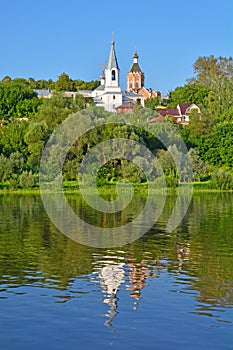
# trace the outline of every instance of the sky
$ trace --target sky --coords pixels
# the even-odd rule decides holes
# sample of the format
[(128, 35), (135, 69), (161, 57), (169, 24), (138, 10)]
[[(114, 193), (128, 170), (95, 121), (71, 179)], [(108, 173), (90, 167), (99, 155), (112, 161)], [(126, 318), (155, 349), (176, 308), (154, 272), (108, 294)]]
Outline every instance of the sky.
[(101, 73), (101, 63), (107, 63), (113, 31), (118, 62), (121, 70), (120, 75), (122, 89), (126, 89), (126, 78), (133, 61), (132, 57), (136, 48), (139, 55), (139, 63), (145, 74), (145, 87), (158, 90), (165, 94), (173, 90), (178, 86), (183, 86), (188, 78), (194, 76), (193, 65), (197, 58), (210, 55), (226, 57), (233, 56), (233, 0), (149, 0), (145, 1), (107, 0), (98, 1), (90, 0), (85, 1), (73, 0), (64, 1), (56, 0), (16, 0), (6, 1), (2, 0), (0, 12), (0, 79), (8, 75), (14, 78), (18, 77), (40, 79), (51, 79), (56, 81), (59, 75), (65, 71), (72, 79), (81, 79), (86, 81), (98, 80)]

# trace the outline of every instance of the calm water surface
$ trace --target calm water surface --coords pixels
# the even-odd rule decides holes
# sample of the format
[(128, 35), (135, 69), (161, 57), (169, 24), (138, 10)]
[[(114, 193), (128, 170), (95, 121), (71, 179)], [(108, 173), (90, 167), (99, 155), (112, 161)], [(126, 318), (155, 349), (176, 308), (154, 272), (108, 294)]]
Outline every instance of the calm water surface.
[[(59, 232), (52, 224), (44, 211), (40, 196), (14, 195), (0, 196), (0, 349), (9, 350), (46, 349), (123, 349), (233, 349), (233, 194), (195, 194), (185, 218), (178, 228), (171, 234), (166, 234), (165, 229), (174, 200), (172, 196), (167, 199), (165, 208), (159, 220), (148, 233), (136, 241), (123, 247), (107, 249), (90, 248), (76, 243)], [(112, 222), (118, 225), (134, 217), (136, 208), (140, 208), (144, 200), (141, 196), (136, 196), (134, 205), (128, 209), (124, 215), (109, 216), (103, 215), (99, 216), (84, 203), (79, 195), (70, 195), (68, 199), (76, 212), (93, 223), (105, 226)]]

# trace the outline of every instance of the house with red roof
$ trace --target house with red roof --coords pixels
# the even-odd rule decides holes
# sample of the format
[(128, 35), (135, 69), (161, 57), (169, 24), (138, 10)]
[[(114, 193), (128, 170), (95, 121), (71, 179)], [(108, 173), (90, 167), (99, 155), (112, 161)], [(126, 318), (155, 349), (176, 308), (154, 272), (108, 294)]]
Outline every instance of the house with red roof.
[(184, 125), (185, 125), (189, 123), (189, 116), (191, 112), (195, 111), (199, 114), (201, 114), (201, 112), (200, 107), (196, 104), (178, 104), (176, 108), (169, 108), (157, 109), (158, 115), (160, 117), (167, 118), (172, 120), (176, 123), (180, 123)]
[(115, 108), (117, 113), (118, 114), (122, 114), (131, 113), (134, 107), (135, 107), (135, 103), (131, 101), (128, 101), (119, 106)]

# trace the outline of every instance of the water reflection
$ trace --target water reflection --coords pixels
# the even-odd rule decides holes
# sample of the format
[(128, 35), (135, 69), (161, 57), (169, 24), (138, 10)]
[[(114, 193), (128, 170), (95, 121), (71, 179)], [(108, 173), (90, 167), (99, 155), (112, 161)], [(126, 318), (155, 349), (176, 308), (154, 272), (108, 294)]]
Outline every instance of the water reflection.
[[(232, 228), (233, 198), (231, 194), (218, 195), (214, 194), (194, 196), (189, 210), (184, 220), (174, 233), (169, 235), (165, 234), (166, 224), (175, 198), (168, 198), (165, 208), (158, 222), (145, 236), (121, 249), (100, 249), (83, 246), (74, 242), (61, 234), (51, 223), (44, 210), (39, 196), (0, 196), (0, 300), (5, 301), (14, 295), (17, 297), (32, 293), (32, 289), (40, 291), (39, 296), (48, 297), (53, 295), (53, 301), (59, 304), (70, 303), (74, 300), (79, 300), (91, 294), (100, 305), (105, 326), (114, 327), (115, 320), (120, 318), (119, 310), (122, 304), (134, 313), (145, 310), (139, 307), (142, 299), (152, 290), (155, 294), (160, 292), (156, 285), (166, 276), (164, 284), (167, 283), (167, 293), (173, 293), (174, 302), (180, 302), (179, 295), (189, 296), (193, 303), (187, 313), (215, 318), (219, 322), (232, 322), (232, 318), (225, 316), (227, 309), (233, 307), (233, 233)], [(95, 220), (94, 215), (77, 196), (73, 195), (71, 201), (76, 209), (88, 216), (90, 221)], [(135, 213), (127, 212), (126, 217), (132, 217)], [(158, 302), (154, 299), (150, 299), (151, 304)], [(103, 218), (98, 218), (98, 222), (102, 222)], [(139, 198), (139, 203), (144, 202)], [(123, 220), (121, 215), (118, 220)]]
[[(93, 254), (94, 261), (93, 262), (93, 272), (96, 277), (91, 280), (99, 284), (100, 284), (103, 297), (101, 300), (103, 303), (108, 305), (108, 311), (102, 315), (108, 318), (104, 323), (105, 325), (114, 329), (113, 322), (118, 313), (118, 303), (120, 303), (120, 299), (118, 295), (120, 288), (124, 288), (125, 290), (130, 292), (129, 297), (134, 299), (133, 310), (137, 311), (140, 299), (141, 298), (144, 286), (146, 286), (148, 277), (157, 278), (159, 269), (166, 267), (166, 264), (159, 261), (149, 263), (145, 258), (138, 263), (137, 258), (129, 257), (130, 253), (122, 251), (117, 251), (118, 255), (116, 257), (116, 251), (108, 251), (108, 255)], [(147, 251), (147, 257), (150, 255)]]
[(139, 302), (142, 292), (143, 287), (147, 284), (146, 283), (147, 279), (150, 274), (148, 267), (145, 260), (142, 261), (138, 263), (133, 261), (135, 259), (129, 259), (132, 260), (128, 265), (129, 275), (129, 282), (130, 282), (127, 286), (127, 290), (131, 290), (130, 296), (135, 299), (134, 306), (134, 310), (138, 309)]
[[(95, 281), (100, 284), (102, 291), (103, 295), (102, 302), (109, 306), (108, 312), (102, 315), (105, 316), (109, 319), (105, 321), (105, 325), (112, 328), (112, 322), (114, 318), (117, 314), (118, 299), (117, 295), (120, 287), (125, 281), (125, 269), (124, 271), (125, 263), (123, 262), (119, 262), (112, 260), (112, 257), (106, 256), (101, 257), (95, 253), (94, 256), (95, 261), (93, 263), (94, 267), (92, 272), (97, 275)], [(117, 260), (120, 260), (117, 256)]]

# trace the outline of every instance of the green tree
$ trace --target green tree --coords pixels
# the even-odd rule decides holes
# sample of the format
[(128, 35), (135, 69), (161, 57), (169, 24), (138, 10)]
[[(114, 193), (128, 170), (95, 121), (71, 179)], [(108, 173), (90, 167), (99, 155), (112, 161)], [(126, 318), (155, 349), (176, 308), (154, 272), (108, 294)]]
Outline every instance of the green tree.
[(2, 182), (6, 181), (10, 179), (13, 173), (12, 165), (9, 158), (6, 157), (2, 154), (0, 154), (0, 182)]
[(78, 174), (78, 168), (79, 166), (78, 159), (76, 159), (68, 160), (70, 159), (66, 160), (65, 164), (63, 168), (64, 179), (68, 181), (73, 180), (77, 180)]
[(16, 107), (16, 113), (18, 118), (29, 117), (29, 118), (34, 116), (37, 112), (39, 107), (42, 103), (42, 100), (36, 97), (35, 97), (31, 99), (25, 99), (19, 102)]
[(210, 88), (208, 96), (206, 99), (207, 103), (207, 107), (210, 113), (216, 118), (220, 116), (225, 110), (232, 106), (233, 84), (233, 61), (232, 57), (227, 58), (225, 57), (220, 57), (216, 58), (212, 55), (208, 57), (199, 57), (194, 64), (194, 72), (196, 75), (196, 77), (189, 79), (189, 82), (201, 85)]
[(51, 90), (55, 89), (55, 84), (51, 79), (47, 80), (42, 79), (35, 81), (35, 89), (42, 89)]
[(29, 123), (27, 122), (21, 121), (23, 122), (19, 122), (9, 123), (2, 128), (0, 128), (0, 149), (3, 154), (9, 157), (11, 153), (16, 152), (20, 152), (20, 153), (25, 155), (26, 157), (27, 151), (27, 146), (24, 140), (24, 136), (29, 125)]
[(208, 109), (211, 114), (216, 118), (220, 117), (224, 112), (229, 110), (233, 105), (233, 79), (232, 77), (229, 81), (226, 76), (223, 75), (217, 79), (208, 95), (207, 104)]
[(196, 83), (197, 84), (188, 84), (182, 87), (178, 87), (173, 91), (170, 93), (169, 100), (169, 105), (171, 108), (175, 108), (178, 104), (188, 103), (192, 104), (192, 103), (200, 105), (202, 107), (207, 107), (207, 100), (210, 89), (208, 86), (204, 86)]
[(46, 122), (42, 121), (43, 122), (31, 122), (24, 137), (24, 140), (28, 146), (28, 151), (29, 155), (28, 159), (27, 164), (32, 171), (36, 173), (39, 169), (40, 159), (43, 151), (44, 145), (47, 140), (49, 136), (49, 131)]
[(39, 108), (37, 113), (35, 117), (35, 121), (39, 121), (40, 122), (45, 121), (48, 126), (50, 130), (52, 130), (60, 123), (65, 119), (67, 118), (69, 114), (73, 113), (79, 109), (79, 105), (78, 107), (73, 99), (64, 97), (62, 94), (53, 94), (53, 96), (49, 99), (43, 99), (43, 102)]
[(85, 97), (84, 96), (80, 94), (76, 94), (75, 99), (75, 105), (77, 109), (77, 110), (81, 110), (85, 108), (86, 108), (87, 101)]
[(25, 86), (25, 84), (21, 82), (21, 83), (13, 81), (9, 83), (0, 83), (0, 119), (8, 119), (18, 117), (29, 116), (34, 114), (38, 107), (40, 103), (38, 98), (36, 92)]
[(210, 183), (209, 184), (210, 188), (214, 189), (223, 190), (233, 190), (233, 173), (223, 168), (221, 168), (213, 171), (213, 172), (211, 175)]
[(29, 87), (32, 89), (36, 89), (36, 80), (34, 78), (30, 77), (29, 76), (28, 81)]
[(207, 176), (209, 171), (208, 165), (202, 160), (199, 154), (199, 152), (197, 148), (191, 148), (189, 151), (189, 155), (191, 162), (193, 170), (193, 176), (195, 181), (199, 181), (203, 178)]
[(230, 108), (225, 110), (220, 116), (218, 119), (219, 122), (232, 122), (233, 120), (233, 106), (231, 107)]
[(149, 108), (153, 110), (156, 110), (156, 105), (157, 107), (160, 103), (161, 105), (161, 98), (159, 97), (154, 97), (152, 98), (148, 98), (145, 102), (145, 107)]
[(23, 171), (21, 175), (19, 177), (19, 183), (20, 187), (25, 188), (31, 188), (35, 186), (36, 182), (36, 178), (34, 174), (33, 174), (31, 170), (29, 171)]
[(195, 62), (193, 66), (194, 72), (196, 76), (188, 80), (191, 83), (195, 83), (200, 84), (206, 86), (212, 87), (218, 82), (219, 78), (225, 77), (229, 81), (233, 76), (233, 61), (232, 57), (227, 58), (219, 56), (221, 57), (215, 58), (212, 54), (208, 57), (204, 56), (205, 57), (199, 57)]
[(23, 154), (18, 151), (11, 153), (9, 158), (14, 175), (15, 174), (19, 174), (23, 171), (24, 165), (24, 158)]
[(2, 80), (2, 82), (7, 83), (11, 82), (12, 80), (10, 76), (5, 76)]
[(93, 90), (97, 88), (100, 84), (100, 81), (97, 80), (88, 82), (82, 81), (84, 80), (76, 79), (78, 80), (74, 80), (75, 86), (75, 90), (73, 91), (84, 90)]
[(223, 121), (225, 122), (220, 122), (215, 125), (209, 134), (204, 137), (200, 138), (198, 145), (199, 152), (202, 158), (207, 161), (211, 164), (217, 167), (227, 166), (228, 167), (233, 168), (233, 122)]
[(62, 73), (58, 78), (58, 79), (55, 84), (55, 87), (56, 91), (76, 91), (75, 82), (70, 78), (68, 74), (64, 73)]

